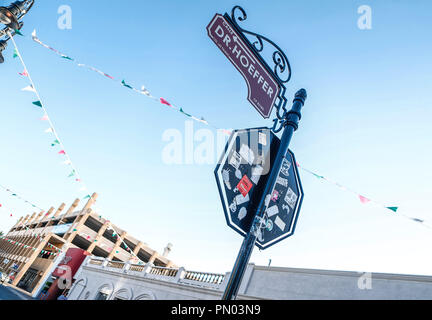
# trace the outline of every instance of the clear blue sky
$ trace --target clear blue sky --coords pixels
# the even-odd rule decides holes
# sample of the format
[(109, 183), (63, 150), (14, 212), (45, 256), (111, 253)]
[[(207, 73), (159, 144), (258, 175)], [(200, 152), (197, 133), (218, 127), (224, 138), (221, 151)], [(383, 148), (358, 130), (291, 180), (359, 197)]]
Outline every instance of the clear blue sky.
[[(206, 27), (215, 14), (230, 11), (235, 4), (241, 4), (249, 14), (245, 27), (270, 37), (284, 49), (293, 67), (293, 79), (287, 86), (288, 100), (301, 87), (307, 88), (309, 95), (302, 121), (291, 147), (302, 165), (386, 204), (400, 206), (405, 214), (431, 220), (431, 169), (432, 73), (430, 31), (432, 27), (430, 1), (249, 1), (95, 1), (39, 0), (26, 18), (23, 33), (29, 36), (35, 27), (43, 41), (84, 63), (94, 66), (137, 87), (145, 84), (154, 96), (163, 97), (197, 116), (203, 116), (218, 127), (244, 128), (268, 125), (246, 100), (247, 88), (241, 76), (207, 36)], [(232, 269), (242, 238), (226, 226), (213, 172), (215, 165), (167, 165), (162, 162), (163, 132), (169, 128), (184, 132), (185, 118), (180, 114), (56, 56), (28, 39), (17, 37), (18, 45), (61, 138), (87, 186), (100, 194), (98, 205), (104, 216), (161, 252), (168, 241), (174, 244), (171, 259), (190, 270), (224, 272)], [(305, 198), (296, 233), (293, 237), (266, 251), (255, 250), (251, 261), (265, 266), (270, 258), (274, 266), (399, 273), (432, 274), (431, 230), (383, 210), (362, 205), (353, 195), (301, 172)], [(80, 193), (51, 143), (51, 136), (44, 133), (47, 124), (39, 120), (42, 111), (32, 105), (33, 94), (19, 91), (29, 83), (17, 74), (23, 70), (18, 59), (12, 59), (13, 48), (5, 51), (6, 63), (0, 66), (1, 109), (0, 124), (0, 182), (46, 209), (64, 202), (69, 206)], [(16, 218), (33, 212), (30, 208), (0, 190), (0, 230), (6, 231), (17, 221), (9, 218), (11, 208)], [(57, 29), (58, 6), (69, 3), (73, 11), (73, 30)], [(358, 6), (371, 5), (373, 16), (372, 30), (357, 29)], [(204, 125), (194, 123), (195, 130), (204, 129)]]

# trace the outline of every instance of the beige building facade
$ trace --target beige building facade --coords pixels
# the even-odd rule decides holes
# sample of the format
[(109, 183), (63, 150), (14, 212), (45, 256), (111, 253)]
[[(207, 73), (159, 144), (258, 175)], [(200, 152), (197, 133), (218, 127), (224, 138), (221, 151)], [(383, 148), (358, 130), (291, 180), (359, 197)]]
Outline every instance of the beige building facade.
[(175, 267), (174, 263), (166, 258), (170, 250), (170, 245), (165, 249), (164, 254), (160, 254), (145, 243), (131, 236), (124, 230), (114, 225), (91, 208), (99, 195), (95, 193), (87, 202), (81, 210), (77, 210), (80, 200), (76, 199), (65, 213), (66, 206), (63, 202), (57, 210), (53, 206), (48, 212), (34, 213), (21, 218), (4, 237), (0, 239), (0, 270), (10, 276), (12, 286), (24, 292), (34, 296), (49, 276), (54, 268), (62, 258), (62, 254), (71, 248), (78, 248), (86, 251), (87, 255), (109, 259), (115, 262), (128, 262), (143, 265), (148, 263), (161, 267)]

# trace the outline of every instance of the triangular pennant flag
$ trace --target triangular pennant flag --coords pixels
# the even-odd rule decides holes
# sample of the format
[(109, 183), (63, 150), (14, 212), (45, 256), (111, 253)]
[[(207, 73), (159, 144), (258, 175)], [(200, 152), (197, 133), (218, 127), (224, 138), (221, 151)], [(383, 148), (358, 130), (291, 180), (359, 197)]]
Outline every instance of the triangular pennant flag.
[(170, 106), (172, 106), (168, 101), (163, 98), (160, 98), (161, 105), (162, 104), (172, 107)]
[(42, 118), (39, 119), (42, 121), (48, 121), (49, 119), (48, 115), (45, 114)]
[(21, 73), (19, 73), (19, 75), (28, 77), (28, 74), (26, 70), (25, 70)]
[(92, 198), (90, 197), (92, 196), (88, 195), (82, 199), (85, 199), (83, 200), (90, 199)]
[(65, 55), (62, 55), (62, 58), (73, 61), (73, 59)]
[(17, 29), (13, 30), (15, 31), (15, 33), (21, 36), (25, 36), (20, 32), (21, 31)]
[(370, 202), (371, 200), (361, 195), (359, 195), (359, 198), (362, 204), (366, 204)]
[(180, 110), (180, 112), (185, 115), (189, 117), (193, 117), (191, 115), (185, 112), (184, 111), (181, 107)]
[(62, 155), (66, 155), (66, 152), (64, 150), (60, 150), (62, 151), (58, 152), (58, 154)]
[(73, 170), (71, 174), (68, 176), (71, 177), (75, 176), (75, 170)]
[(26, 87), (20, 90), (24, 91), (32, 92), (36, 93), (36, 91), (32, 85), (30, 85)]
[(17, 51), (15, 47), (14, 51), (13, 58), (15, 58), (19, 56)]
[(53, 147), (60, 144), (61, 143), (57, 140), (55, 140), (52, 144), (51, 146)]
[(31, 103), (36, 106), (43, 108), (42, 107), (42, 105), (40, 101), (36, 101)]
[(126, 84), (125, 80), (122, 80), (122, 85), (130, 89), (133, 89), (131, 86)]
[(388, 209), (396, 213), (397, 213), (397, 212), (399, 208), (397, 207), (387, 207), (387, 209)]
[(32, 33), (32, 36), (33, 40), (37, 38), (36, 30), (35, 29)]
[(314, 173), (312, 173), (316, 178), (320, 179), (324, 179), (324, 177)]
[(142, 86), (141, 91), (141, 93), (146, 95), (149, 96), (150, 96), (150, 92), (144, 87), (146, 86)]

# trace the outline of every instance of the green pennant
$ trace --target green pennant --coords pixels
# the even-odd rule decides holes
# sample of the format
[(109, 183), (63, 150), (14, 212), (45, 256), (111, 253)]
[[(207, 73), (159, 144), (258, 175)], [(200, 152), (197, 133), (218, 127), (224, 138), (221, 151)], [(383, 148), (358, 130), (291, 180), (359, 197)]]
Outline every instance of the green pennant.
[(40, 101), (36, 101), (31, 103), (36, 106), (43, 108), (42, 107), (42, 105)]
[(316, 174), (312, 173), (316, 178), (320, 179), (324, 179), (324, 177), (322, 176), (320, 176)]
[(74, 169), (72, 172), (68, 177), (72, 177), (75, 176), (76, 171)]
[(73, 59), (67, 56), (63, 55), (62, 54), (62, 58), (73, 61)]
[(16, 49), (14, 49), (14, 51), (13, 58), (14, 58), (18, 57), (18, 53)]
[(388, 209), (396, 213), (397, 213), (397, 212), (399, 208), (397, 207), (387, 207), (387, 209)]
[(184, 111), (181, 107), (180, 110), (180, 112), (185, 115), (189, 117), (193, 117), (191, 115), (185, 112)]
[(129, 85), (128, 86), (124, 80), (122, 80), (122, 81), (122, 85), (130, 89), (134, 89)]
[(13, 30), (15, 31), (15, 33), (21, 36), (25, 36), (20, 32), (21, 31), (17, 29)]
[(90, 197), (92, 196), (88, 195), (82, 199), (85, 199), (83, 200), (90, 199), (92, 198)]
[(51, 146), (53, 147), (60, 144), (61, 143), (57, 140), (55, 140), (52, 144)]

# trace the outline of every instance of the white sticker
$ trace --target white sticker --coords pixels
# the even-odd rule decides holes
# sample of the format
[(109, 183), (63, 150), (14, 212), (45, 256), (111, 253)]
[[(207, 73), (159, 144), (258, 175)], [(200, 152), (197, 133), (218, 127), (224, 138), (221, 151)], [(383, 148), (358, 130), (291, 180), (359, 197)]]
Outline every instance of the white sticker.
[(253, 152), (248, 146), (243, 144), (240, 150), (240, 155), (251, 165), (252, 165), (255, 159), (254, 153)]
[(286, 194), (285, 198), (285, 202), (293, 209), (294, 209), (296, 202), (298, 198), (298, 197), (291, 188), (288, 188), (287, 194)]
[(281, 173), (285, 176), (289, 176), (289, 171), (291, 167), (291, 163), (288, 160), (284, 159), (282, 165), (281, 169)]
[(279, 209), (277, 205), (273, 206), (271, 208), (267, 209), (267, 213), (268, 217), (271, 217), (278, 214), (279, 213)]
[(260, 131), (259, 136), (259, 143), (264, 146), (268, 145), (267, 144), (267, 135), (265, 133), (261, 133)]
[(279, 227), (282, 231), (284, 231), (286, 227), (286, 223), (283, 222), (279, 217), (280, 216), (277, 216), (274, 223), (275, 223), (275, 225)]
[(261, 166), (257, 166), (252, 168), (252, 174), (251, 181), (256, 185), (261, 177), (264, 170), (265, 169)]
[(241, 162), (241, 156), (235, 151), (234, 151), (229, 161), (229, 164), (237, 170), (240, 166)]
[(240, 180), (244, 177), (243, 176), (240, 170), (238, 168), (235, 172), (235, 176)]
[(285, 187), (288, 187), (288, 180), (284, 178), (280, 177), (278, 177), (276, 183), (281, 185)]
[(290, 209), (288, 205), (283, 204), (282, 207), (282, 209), (287, 211), (287, 215), (290, 213)]
[(235, 197), (235, 203), (239, 206), (245, 203), (249, 202), (250, 198), (249, 199), (249, 194), (245, 197), (241, 194)]
[(230, 181), (229, 176), (230, 170), (225, 170), (225, 168), (222, 172), (223, 179), (226, 186), (230, 191), (231, 189), (232, 188), (229, 179)]
[(246, 217), (247, 213), (247, 212), (246, 208), (243, 207), (240, 211), (238, 215), (238, 219), (241, 220), (242, 220)]
[(237, 210), (237, 205), (235, 199), (234, 202), (229, 206), (231, 207), (229, 207), (232, 213), (235, 213)]

